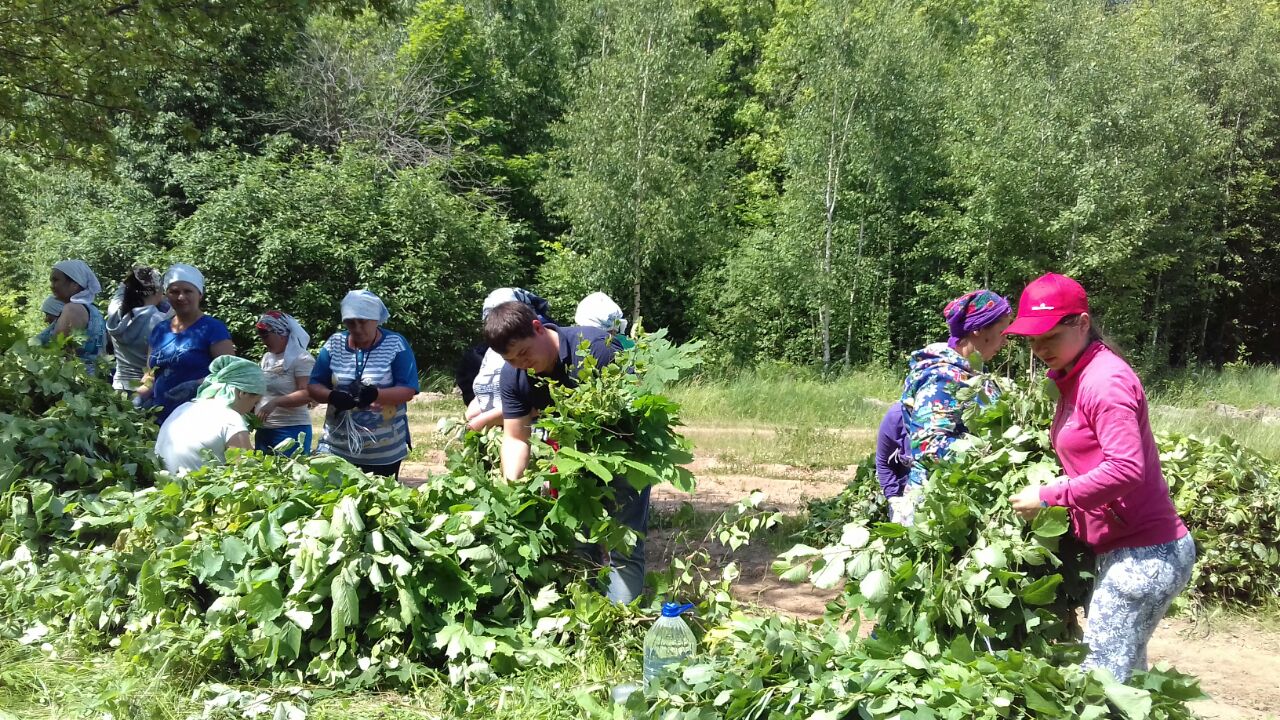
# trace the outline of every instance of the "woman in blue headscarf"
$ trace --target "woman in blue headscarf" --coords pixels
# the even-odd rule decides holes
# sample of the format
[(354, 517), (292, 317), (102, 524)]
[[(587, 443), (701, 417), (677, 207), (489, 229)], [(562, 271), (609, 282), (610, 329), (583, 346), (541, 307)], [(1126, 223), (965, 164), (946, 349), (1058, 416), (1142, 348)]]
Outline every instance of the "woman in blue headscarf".
[[(929, 471), (925, 458), (936, 460), (944, 456), (952, 442), (963, 433), (962, 406), (956, 395), (1003, 347), (1006, 340), (1003, 332), (1012, 321), (1012, 312), (1007, 299), (989, 290), (979, 289), (968, 293), (948, 303), (943, 310), (950, 336), (947, 342), (934, 343), (912, 353), (901, 397), (902, 415), (912, 463), (902, 495), (890, 499), (891, 519), (908, 525), (913, 519), (914, 508)], [(993, 384), (983, 389), (991, 396), (997, 391)]]
[[(64, 303), (61, 313), (37, 338), (43, 344), (48, 344), (55, 336), (76, 337), (75, 353), (90, 374), (95, 374), (97, 360), (105, 349), (106, 339), (105, 321), (103, 315), (93, 304), (94, 298), (102, 289), (98, 279), (86, 263), (80, 260), (65, 260), (54, 265), (50, 274), (50, 288), (55, 299)], [(76, 333), (83, 333), (83, 337), (77, 337)]]
[(407, 404), (419, 391), (418, 371), (412, 350), (404, 336), (381, 327), (390, 315), (380, 297), (367, 290), (353, 290), (341, 302), (342, 323), (346, 329), (330, 336), (321, 348), (311, 375), (308, 391), (312, 400), (328, 404), (323, 433), (317, 452), (338, 455), (370, 474), (397, 477), (401, 463), (409, 451), (411, 442), (407, 417)]

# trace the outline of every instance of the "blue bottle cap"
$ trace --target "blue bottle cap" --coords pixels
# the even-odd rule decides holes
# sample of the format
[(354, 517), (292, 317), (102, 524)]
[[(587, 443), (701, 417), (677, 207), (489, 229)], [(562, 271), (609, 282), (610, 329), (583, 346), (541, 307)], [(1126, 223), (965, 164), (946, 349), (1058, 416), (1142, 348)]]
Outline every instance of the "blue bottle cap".
[(661, 613), (662, 617), (672, 618), (681, 616), (681, 614), (694, 608), (694, 604), (683, 604), (671, 602), (667, 602), (663, 604)]

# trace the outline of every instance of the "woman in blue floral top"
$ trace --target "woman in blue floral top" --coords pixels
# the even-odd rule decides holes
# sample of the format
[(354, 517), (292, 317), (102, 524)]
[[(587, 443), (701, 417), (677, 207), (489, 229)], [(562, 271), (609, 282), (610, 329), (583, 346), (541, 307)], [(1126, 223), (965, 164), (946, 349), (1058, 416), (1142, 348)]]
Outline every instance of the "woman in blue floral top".
[[(890, 499), (891, 517), (895, 522), (910, 524), (929, 468), (922, 458), (940, 459), (954, 440), (963, 434), (962, 407), (955, 393), (982, 369), (982, 363), (991, 360), (1005, 346), (1003, 332), (1013, 319), (1008, 300), (990, 290), (982, 289), (970, 292), (948, 303), (943, 311), (950, 334), (949, 341), (934, 343), (912, 353), (901, 399), (905, 430), (910, 439), (910, 452), (914, 461), (903, 496)], [(994, 396), (996, 389), (993, 385), (985, 389)]]

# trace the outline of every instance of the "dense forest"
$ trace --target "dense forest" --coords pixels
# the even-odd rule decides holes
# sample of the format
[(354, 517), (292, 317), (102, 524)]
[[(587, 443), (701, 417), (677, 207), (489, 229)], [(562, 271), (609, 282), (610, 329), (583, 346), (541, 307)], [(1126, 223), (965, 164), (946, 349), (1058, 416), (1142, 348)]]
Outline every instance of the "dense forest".
[(902, 352), (945, 332), (939, 311), (945, 300), (980, 284), (1015, 297), (1027, 281), (1048, 269), (1073, 274), (1089, 288), (1102, 323), (1146, 367), (1280, 359), (1280, 4), (1274, 0), (999, 0), (466, 0), (209, 3), (179, 0), (18, 0), (0, 10), (0, 302), (34, 318), (53, 262), (70, 256), (87, 260), (109, 288), (135, 263), (192, 262), (208, 277), (207, 304), (247, 348), (258, 312), (282, 308), (320, 336), (337, 326), (337, 300), (353, 286), (377, 290), (427, 366), (443, 367), (478, 336), (480, 301), (492, 287), (518, 283), (544, 294), (562, 319), (588, 291), (605, 290), (643, 324), (706, 339), (721, 368), (775, 362), (831, 367), (897, 361)]

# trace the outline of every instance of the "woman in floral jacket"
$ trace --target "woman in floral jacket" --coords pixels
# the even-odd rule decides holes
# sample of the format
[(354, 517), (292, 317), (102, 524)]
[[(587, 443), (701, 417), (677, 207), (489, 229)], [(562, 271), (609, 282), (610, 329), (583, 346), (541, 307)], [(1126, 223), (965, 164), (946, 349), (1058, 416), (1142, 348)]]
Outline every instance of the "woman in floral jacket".
[[(983, 363), (995, 357), (1005, 344), (1003, 332), (1012, 322), (1011, 307), (1006, 299), (990, 290), (983, 289), (970, 292), (948, 303), (943, 310), (950, 334), (949, 341), (934, 343), (912, 353), (901, 399), (904, 426), (910, 441), (910, 454), (914, 462), (903, 495), (890, 499), (891, 517), (896, 523), (909, 524), (913, 521), (914, 509), (929, 471), (929, 464), (920, 461), (925, 458), (938, 459), (944, 456), (952, 442), (964, 432), (961, 415), (963, 408), (955, 393), (976, 374), (981, 372)], [(984, 389), (989, 396), (995, 396), (996, 388), (992, 384)]]

